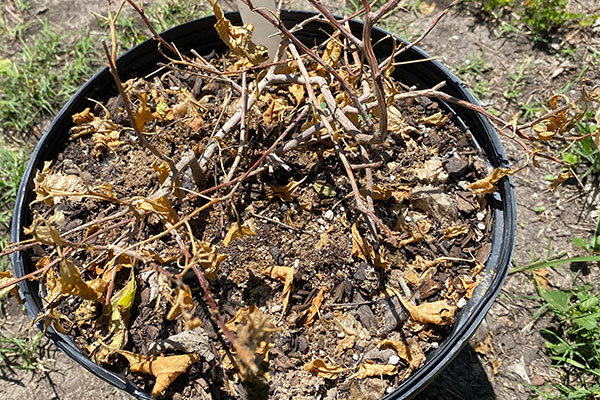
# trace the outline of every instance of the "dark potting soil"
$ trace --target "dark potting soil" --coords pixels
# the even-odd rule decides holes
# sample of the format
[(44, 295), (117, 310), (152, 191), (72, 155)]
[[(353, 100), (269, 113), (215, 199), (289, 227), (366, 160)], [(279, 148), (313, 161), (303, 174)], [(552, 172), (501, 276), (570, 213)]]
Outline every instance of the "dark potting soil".
[[(160, 202), (153, 197), (168, 178), (169, 166), (138, 144), (119, 96), (75, 116), (70, 142), (35, 180), (39, 200), (32, 205), (32, 210), (52, 223), (61, 235), (70, 231), (60, 253), (77, 267), (84, 281), (100, 283), (104, 295), (113, 280), (115, 295), (134, 277), (137, 287), (124, 332), (108, 322), (115, 308), (72, 295), (57, 295), (50, 284), (46, 299), (60, 315), (58, 322), (87, 355), (107, 368), (123, 374), (150, 393), (156, 382), (151, 373), (133, 372), (121, 350), (147, 357), (194, 353), (198, 359), (165, 388), (162, 398), (187, 399), (270, 398), (277, 399), (353, 398), (378, 399), (424, 363), (424, 354), (440, 345), (451, 328), (455, 315), (471, 296), (491, 248), (490, 233), (493, 222), (486, 196), (474, 195), (467, 185), (489, 174), (488, 168), (469, 136), (439, 102), (419, 97), (394, 104), (387, 141), (367, 147), (373, 176), (373, 212), (386, 226), (375, 241), (363, 213), (359, 213), (348, 176), (325, 132), (275, 159), (267, 157), (270, 167), (245, 179), (232, 197), (186, 219), (196, 209), (208, 203), (207, 196), (226, 196), (233, 184), (202, 196), (199, 191), (223, 182), (218, 178), (228, 173), (239, 149), (239, 128), (220, 140), (199, 188), (189, 170), (182, 174)], [(190, 150), (198, 156), (209, 146), (209, 139), (241, 106), (228, 84), (195, 70), (166, 67), (151, 75), (125, 84), (148, 141), (176, 163)], [(248, 140), (234, 178), (247, 172), (294, 119), (306, 100), (298, 100), (290, 85), (280, 85), (259, 96), (256, 105), (247, 111)], [(254, 358), (258, 372), (252, 375), (217, 323), (194, 271), (185, 267), (190, 255), (204, 254), (204, 261), (193, 258), (209, 278), (209, 288), (220, 316)], [(360, 189), (367, 188), (365, 161), (350, 136), (338, 139), (352, 164)], [(42, 266), (57, 255), (55, 245), (44, 244), (28, 254), (32, 262)], [(230, 54), (213, 57), (210, 62), (226, 71), (237, 67)], [(317, 121), (310, 113), (292, 131), (288, 139)], [(124, 335), (123, 344), (101, 355), (120, 331)], [(51, 276), (64, 278), (64, 270), (57, 266)], [(291, 271), (293, 279), (286, 284), (284, 274)], [(261, 77), (248, 75), (250, 85)], [(184, 219), (178, 228), (163, 232)], [(383, 366), (376, 374), (369, 369)], [(129, 247), (134, 255), (123, 253)]]

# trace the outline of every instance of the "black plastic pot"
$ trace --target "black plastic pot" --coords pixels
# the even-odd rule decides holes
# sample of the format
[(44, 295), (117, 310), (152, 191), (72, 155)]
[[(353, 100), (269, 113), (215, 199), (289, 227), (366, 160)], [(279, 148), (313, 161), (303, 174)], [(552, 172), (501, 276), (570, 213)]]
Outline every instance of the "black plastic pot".
[[(425, 387), (458, 353), (479, 325), (495, 299), (507, 274), (513, 250), (516, 224), (516, 207), (514, 190), (511, 179), (506, 178), (498, 183), (498, 191), (492, 195), (492, 206), (494, 219), (492, 249), (480, 283), (472, 297), (458, 315), (450, 334), (436, 350), (429, 353), (425, 365), (384, 399), (405, 399), (413, 396)], [(41, 169), (44, 161), (53, 159), (67, 138), (71, 123), (71, 115), (93, 105), (87, 98), (105, 99), (117, 93), (112, 78), (106, 68), (100, 71), (82, 87), (62, 109), (38, 144), (27, 167), (18, 192), (12, 225), (12, 239), (15, 243), (24, 239), (23, 228), (31, 223), (29, 204), (33, 199), (32, 183), (36, 169)], [(457, 98), (477, 103), (475, 98), (449, 70), (437, 61), (419, 62), (396, 67), (395, 77), (404, 83), (422, 88), (429, 88), (442, 81), (448, 82), (443, 90)], [(207, 54), (214, 50), (223, 52), (226, 48), (213, 27), (216, 20), (213, 16), (183, 24), (162, 34), (168, 42), (174, 42), (181, 51), (194, 49), (201, 54)], [(483, 149), (491, 167), (508, 167), (508, 162), (497, 134), (485, 118), (476, 113), (448, 103), (449, 108), (472, 134), (478, 145)], [(91, 362), (71, 339), (49, 327), (46, 334), (52, 342), (78, 363), (99, 377), (141, 399), (153, 399), (148, 395), (126, 379)], [(158, 51), (155, 40), (148, 40), (121, 56), (117, 63), (122, 79), (146, 74), (157, 68), (157, 63), (165, 61)], [(24, 281), (19, 284), (19, 293), (30, 316), (34, 318), (39, 314), (42, 304), (37, 281)], [(328, 26), (312, 22), (296, 35), (308, 45), (323, 41), (331, 30)], [(382, 59), (390, 54), (394, 45), (391, 34), (375, 28), (373, 35), (376, 56)], [(13, 254), (12, 260), (15, 276), (22, 276), (35, 269), (25, 259), (21, 252)], [(290, 27), (312, 16), (309, 12), (282, 12), (282, 20)], [(399, 61), (426, 59), (429, 55), (415, 47), (401, 55)], [(236, 12), (226, 15), (235, 24), (240, 24), (240, 17)], [(350, 27), (360, 33), (361, 24), (353, 21)]]

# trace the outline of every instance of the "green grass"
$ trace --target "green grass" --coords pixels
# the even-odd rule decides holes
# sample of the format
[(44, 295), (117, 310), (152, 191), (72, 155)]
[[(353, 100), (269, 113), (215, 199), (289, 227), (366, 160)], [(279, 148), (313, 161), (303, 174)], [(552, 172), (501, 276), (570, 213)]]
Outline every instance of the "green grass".
[(17, 40), (22, 47), (14, 58), (0, 58), (0, 87), (4, 88), (0, 100), (0, 124), (5, 138), (26, 139), (36, 123), (44, 117), (53, 115), (68, 99), (84, 81), (92, 75), (98, 63), (95, 46), (97, 41), (85, 31), (75, 40), (71, 40), (66, 34), (59, 33), (46, 21), (42, 23), (41, 30), (32, 36), (22, 33), (17, 33)]
[(576, 286), (569, 290), (540, 290), (540, 297), (543, 303), (542, 307), (550, 312), (557, 324), (554, 328), (541, 330), (542, 335), (546, 338), (546, 350), (554, 367), (560, 371), (560, 381), (551, 383), (540, 389), (536, 390), (541, 398), (554, 399), (597, 399), (600, 395), (600, 294), (596, 293), (590, 284)]
[(0, 366), (4, 369), (34, 370), (38, 367), (39, 349), (38, 345), (43, 336), (41, 332), (33, 339), (25, 338), (20, 338), (14, 337), (0, 333)]
[(598, 19), (598, 14), (592, 15), (570, 12), (567, 8), (568, 0), (473, 0), (473, 3), (494, 18), (501, 21), (501, 33), (515, 33), (520, 34), (525, 31), (535, 42), (547, 43), (557, 32), (566, 27), (584, 27), (592, 25)]

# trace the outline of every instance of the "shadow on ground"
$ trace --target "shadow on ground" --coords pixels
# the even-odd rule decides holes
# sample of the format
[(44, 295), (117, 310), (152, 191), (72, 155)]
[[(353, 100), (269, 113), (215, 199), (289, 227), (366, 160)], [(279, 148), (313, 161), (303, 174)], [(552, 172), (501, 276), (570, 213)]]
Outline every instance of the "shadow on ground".
[(436, 400), (440, 399), (459, 400), (486, 400), (497, 399), (494, 391), (485, 371), (472, 347), (468, 344), (458, 355), (438, 376), (432, 383), (414, 398), (416, 400)]

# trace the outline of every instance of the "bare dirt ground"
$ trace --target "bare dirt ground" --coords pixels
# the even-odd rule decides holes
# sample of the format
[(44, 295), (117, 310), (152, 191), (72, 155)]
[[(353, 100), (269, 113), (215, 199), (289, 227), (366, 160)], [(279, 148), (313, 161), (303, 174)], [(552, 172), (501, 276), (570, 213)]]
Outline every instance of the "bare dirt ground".
[[(501, 111), (501, 116), (507, 120), (519, 109), (516, 101), (507, 99), (505, 93), (511, 81), (510, 74), (516, 72), (523, 65), (527, 66), (522, 80), (518, 83), (519, 99), (523, 104), (537, 99), (542, 103), (569, 83), (578, 79), (585, 66), (589, 66), (584, 76), (596, 84), (600, 83), (599, 60), (592, 64), (593, 50), (600, 51), (600, 26), (584, 30), (569, 28), (547, 49), (537, 47), (524, 35), (499, 36), (499, 26), (486, 20), (471, 6), (461, 6), (450, 13), (420, 46), (431, 54), (442, 57), (451, 70), (464, 64), (465, 59), (481, 56), (489, 66), (482, 77), (473, 79), (482, 79), (490, 87), (481, 98), (484, 105)], [(538, 331), (552, 323), (547, 315), (534, 319), (539, 303), (529, 298), (537, 294), (530, 274), (520, 273), (509, 276), (498, 299), (470, 342), (459, 355), (418, 397), (424, 399), (525, 399), (533, 396), (532, 386), (540, 386), (556, 378), (556, 372), (549, 367), (549, 361), (544, 353), (544, 339)], [(525, 169), (515, 176), (518, 207), (518, 229), (514, 260), (516, 266), (531, 262), (532, 250), (544, 257), (550, 240), (551, 252), (566, 251), (579, 252), (570, 244), (573, 236), (587, 237), (595, 229), (591, 215), (597, 202), (597, 190), (590, 182), (585, 186), (588, 194), (575, 184), (563, 186), (552, 194), (544, 177), (548, 172), (557, 173), (556, 167), (551, 166), (540, 169)], [(127, 395), (100, 380), (44, 341), (40, 348), (41, 366), (36, 372), (3, 369), (0, 373), (0, 398), (9, 400), (48, 399), (128, 399)], [(94, 0), (35, 0), (31, 9), (32, 18), (48, 18), (57, 29), (72, 30), (87, 27), (92, 30), (90, 34), (99, 35), (96, 23), (89, 13), (90, 8), (99, 12), (104, 3)], [(399, 12), (386, 21), (386, 26), (395, 29), (400, 35), (421, 33), (433, 18), (449, 1), (437, 1), (436, 11), (431, 16), (423, 17), (412, 12)], [(587, 281), (598, 282), (600, 275), (597, 267), (579, 271), (574, 267), (552, 270), (547, 278), (551, 287), (569, 287), (576, 272), (582, 274)], [(15, 301), (11, 300), (0, 323), (3, 334), (22, 335), (30, 320), (21, 313)], [(526, 158), (513, 143), (505, 141), (510, 160), (516, 166), (523, 164)], [(597, 8), (594, 0), (576, 2), (580, 7)], [(495, 353), (481, 345), (489, 336)], [(571, 97), (577, 96), (576, 83), (565, 93)], [(536, 212), (535, 207), (545, 205), (544, 212)], [(572, 49), (573, 57), (559, 50)], [(302, 3), (295, 3), (294, 8), (302, 8)]]

